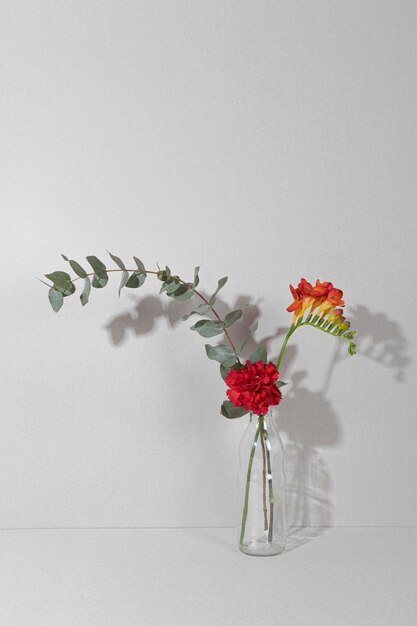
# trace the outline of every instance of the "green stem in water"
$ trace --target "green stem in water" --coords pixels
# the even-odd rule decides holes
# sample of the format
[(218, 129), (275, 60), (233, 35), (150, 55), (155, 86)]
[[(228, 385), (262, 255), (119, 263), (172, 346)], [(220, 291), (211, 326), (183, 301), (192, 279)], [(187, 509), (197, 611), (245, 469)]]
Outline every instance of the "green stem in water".
[(250, 481), (253, 462), (254, 457), (256, 449), (257, 442), (261, 429), (261, 422), (259, 421), (257, 429), (255, 434), (249, 459), (246, 482), (245, 495), (244, 506), (242, 516), (241, 528), (240, 537), (240, 545), (244, 545), (243, 543), (246, 523), (248, 512), (248, 505), (250, 485)]
[(264, 531), (268, 530), (268, 516), (266, 502), (266, 476), (267, 472), (266, 467), (266, 456), (265, 441), (264, 432), (265, 434), (264, 417), (259, 415), (259, 423), (261, 427), (261, 434), (260, 438), (262, 450), (262, 492), (263, 496), (262, 499), (263, 503), (264, 523)]
[(268, 435), (267, 431), (264, 427), (263, 436), (265, 441), (266, 447), (267, 466), (268, 476), (268, 486), (270, 509), (269, 519), (268, 538), (268, 542), (272, 544), (273, 534), (273, 519), (274, 501), (272, 479), (272, 472), (270, 454), (270, 449)]

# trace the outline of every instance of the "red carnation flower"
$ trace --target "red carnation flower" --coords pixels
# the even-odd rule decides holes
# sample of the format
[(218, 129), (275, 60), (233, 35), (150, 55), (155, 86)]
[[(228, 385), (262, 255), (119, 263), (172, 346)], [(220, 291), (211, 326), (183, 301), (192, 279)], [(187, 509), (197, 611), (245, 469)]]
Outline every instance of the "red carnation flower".
[(253, 363), (247, 360), (245, 366), (236, 370), (231, 369), (224, 380), (228, 386), (227, 395), (230, 401), (237, 407), (243, 407), (249, 411), (258, 415), (266, 414), (270, 405), (278, 405), (283, 395), (274, 383), (278, 380), (279, 374), (273, 362), (265, 364), (261, 361)]

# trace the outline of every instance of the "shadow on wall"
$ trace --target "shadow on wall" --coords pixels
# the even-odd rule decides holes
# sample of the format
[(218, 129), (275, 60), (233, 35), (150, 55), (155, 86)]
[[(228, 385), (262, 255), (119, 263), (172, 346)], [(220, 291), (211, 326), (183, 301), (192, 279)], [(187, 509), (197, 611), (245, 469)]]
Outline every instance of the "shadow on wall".
[[(302, 384), (307, 375), (306, 371), (299, 371), (293, 374), (291, 388), (285, 396), (280, 413), (278, 428), (285, 433), (285, 460), (287, 503), (287, 519), (288, 531), (287, 550), (291, 550), (321, 534), (324, 528), (333, 525), (334, 506), (332, 499), (332, 482), (329, 468), (319, 449), (326, 447), (335, 448), (342, 443), (342, 431), (339, 418), (323, 390), (313, 392)], [(295, 358), (295, 348), (289, 356)]]
[[(350, 309), (348, 318), (351, 322), (351, 327), (357, 331), (358, 354), (382, 366), (394, 370), (396, 379), (401, 382), (405, 382), (405, 373), (412, 361), (407, 352), (407, 342), (400, 325), (395, 321), (389, 319), (385, 313), (373, 313), (361, 304), (354, 308)], [(341, 360), (347, 356), (342, 351), (338, 351), (334, 361)]]
[[(333, 525), (334, 507), (332, 496), (332, 481), (328, 466), (319, 450), (326, 447), (335, 448), (341, 445), (343, 437), (339, 417), (326, 396), (337, 364), (346, 358), (350, 358), (343, 341), (337, 341), (332, 359), (329, 363), (323, 389), (312, 391), (303, 385), (308, 373), (297, 370), (292, 376), (281, 406), (278, 428), (284, 434), (287, 492), (288, 551), (319, 536), (324, 528)], [(404, 381), (406, 369), (411, 363), (405, 338), (400, 326), (382, 313), (371, 313), (364, 305), (359, 305), (348, 315), (353, 329), (357, 330), (358, 358), (364, 357), (395, 371), (397, 380)], [(138, 301), (132, 313), (123, 314), (111, 320), (106, 326), (113, 345), (118, 346), (129, 337), (152, 333), (158, 319), (165, 317), (171, 327), (175, 327), (184, 313), (191, 309), (192, 305), (172, 301), (165, 304), (160, 298), (150, 296)], [(237, 297), (232, 308), (219, 298), (215, 306), (221, 316), (237, 308), (242, 308), (244, 312), (243, 319), (233, 327), (233, 340), (238, 347), (248, 335), (250, 325), (261, 316), (257, 303), (252, 301), (250, 296), (242, 295)], [(287, 329), (278, 327), (274, 333), (258, 340), (251, 338), (245, 350), (249, 355), (260, 345), (277, 350)], [(289, 371), (296, 356), (296, 347), (289, 346), (286, 353), (285, 370)], [(269, 355), (271, 361), (278, 357)]]

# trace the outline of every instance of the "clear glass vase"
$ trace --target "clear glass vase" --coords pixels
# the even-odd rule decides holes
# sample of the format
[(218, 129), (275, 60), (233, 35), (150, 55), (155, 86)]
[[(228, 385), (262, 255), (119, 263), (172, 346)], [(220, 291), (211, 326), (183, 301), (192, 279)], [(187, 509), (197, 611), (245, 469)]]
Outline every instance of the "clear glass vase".
[(263, 416), (259, 416), (251, 414), (248, 426), (242, 438), (239, 450), (238, 499), (240, 513), (239, 526), (239, 549), (246, 554), (258, 556), (266, 556), (279, 554), (285, 549), (286, 535), (285, 493), (284, 451), (282, 442), (274, 424), (277, 409), (271, 406), (269, 412)]

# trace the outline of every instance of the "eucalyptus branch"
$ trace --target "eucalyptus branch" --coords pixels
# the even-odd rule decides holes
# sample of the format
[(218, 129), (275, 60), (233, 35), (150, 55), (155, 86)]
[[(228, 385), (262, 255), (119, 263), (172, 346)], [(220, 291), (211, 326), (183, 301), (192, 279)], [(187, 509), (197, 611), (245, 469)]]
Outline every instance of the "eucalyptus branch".
[[(216, 317), (220, 324), (222, 325), (224, 333), (228, 341), (236, 356), (236, 361), (240, 364), (239, 354), (226, 328), (224, 319), (223, 321), (213, 307), (211, 309), (212, 314)], [(203, 302), (209, 305), (209, 301), (198, 291), (193, 287), (194, 294), (199, 297)], [(179, 280), (184, 284), (186, 284), (181, 279)]]
[[(215, 293), (209, 300), (196, 289), (198, 282), (198, 268), (195, 269), (194, 283), (186, 282), (178, 276), (172, 276), (171, 271), (167, 266), (165, 270), (147, 270), (135, 256), (134, 259), (138, 267), (133, 269), (126, 267), (121, 259), (109, 253), (119, 267), (115, 269), (109, 269), (96, 257), (91, 256), (86, 258), (95, 271), (87, 273), (76, 261), (70, 260), (62, 254), (64, 259), (70, 263), (77, 276), (73, 278), (65, 272), (55, 272), (46, 276), (52, 280), (52, 285), (42, 282), (50, 288), (49, 297), (53, 309), (57, 311), (62, 307), (63, 297), (71, 295), (75, 290), (74, 282), (81, 279), (85, 281), (84, 291), (80, 298), (83, 305), (87, 303), (91, 287), (90, 277), (93, 277), (92, 286), (99, 288), (104, 287), (107, 283), (109, 273), (116, 272), (122, 273), (122, 280), (119, 290), (119, 295), (122, 287), (140, 287), (144, 282), (146, 275), (151, 274), (157, 276), (163, 283), (160, 293), (166, 291), (167, 295), (175, 299), (187, 299), (192, 295), (196, 295), (202, 302), (202, 311), (194, 311), (183, 318), (187, 319), (193, 313), (203, 314), (211, 313), (216, 321), (211, 323), (207, 320), (202, 320), (191, 328), (204, 336), (213, 336), (217, 334), (224, 333), (233, 354), (233, 363), (241, 364), (238, 351), (227, 329), (227, 320), (233, 315), (232, 323), (241, 317), (242, 310), (232, 312), (223, 320), (214, 307), (215, 296), (228, 279), (221, 279)], [(175, 298), (178, 291), (179, 297)]]

